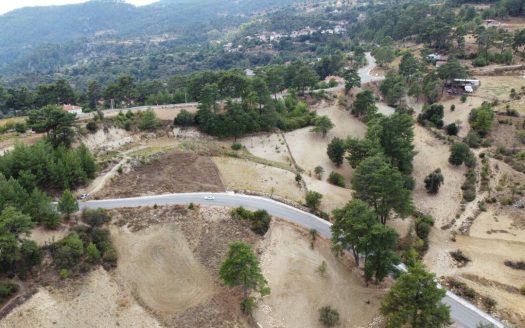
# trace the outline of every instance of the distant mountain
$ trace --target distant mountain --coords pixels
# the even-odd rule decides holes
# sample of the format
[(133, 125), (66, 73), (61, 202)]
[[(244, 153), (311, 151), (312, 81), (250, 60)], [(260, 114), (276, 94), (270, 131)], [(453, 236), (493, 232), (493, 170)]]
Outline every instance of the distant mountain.
[[(210, 31), (222, 33), (248, 20), (251, 15), (274, 7), (288, 5), (299, 0), (162, 0), (147, 6), (136, 7), (117, 0), (102, 1), (98, 0), (75, 5), (22, 8), (0, 16), (0, 75), (4, 76), (19, 73), (52, 70), (82, 59), (77, 53), (72, 59), (71, 48), (85, 47), (95, 40), (100, 43), (103, 39), (107, 42), (104, 47), (105, 51), (109, 52), (111, 42), (121, 45), (118, 40), (144, 38), (167, 35), (171, 35), (179, 40), (177, 45), (185, 45), (205, 41)], [(43, 60), (47, 65), (38, 66)], [(90, 52), (89, 46), (83, 53)]]

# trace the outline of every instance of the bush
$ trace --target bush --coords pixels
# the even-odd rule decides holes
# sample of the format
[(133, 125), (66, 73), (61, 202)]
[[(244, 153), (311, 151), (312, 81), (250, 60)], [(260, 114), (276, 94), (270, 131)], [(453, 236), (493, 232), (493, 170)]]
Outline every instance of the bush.
[(481, 144), (481, 138), (477, 132), (472, 130), (471, 130), (465, 138), (465, 143), (469, 145), (472, 148), (479, 148)]
[(468, 145), (463, 143), (456, 143), (451, 146), (451, 154), (449, 158), (449, 163), (453, 165), (458, 166), (462, 165), (468, 157), (469, 157), (471, 153), (470, 149)]
[(323, 196), (319, 193), (314, 191), (308, 191), (308, 192), (305, 198), (307, 207), (308, 207), (313, 211), (317, 210), (321, 203), (321, 200)]
[(195, 125), (196, 123), (196, 115), (191, 113), (186, 110), (182, 110), (177, 116), (174, 120), (174, 125), (186, 127)]
[(467, 256), (463, 254), (461, 250), (456, 250), (458, 251), (454, 251), (450, 252), (451, 257), (457, 262), (459, 267), (463, 267), (464, 266), (469, 262), (472, 261)]
[(94, 133), (98, 131), (98, 126), (96, 122), (95, 121), (91, 121), (86, 124), (86, 128), (89, 132)]
[(433, 172), (426, 177), (424, 181), (427, 192), (431, 194), (437, 194), (439, 190), (439, 189), (444, 182), (444, 178), (442, 172), (441, 174), (441, 169), (438, 168)]
[(466, 102), (467, 98), (467, 96), (466, 95), (462, 95), (460, 99), (461, 102), (464, 103)]
[(70, 274), (70, 271), (69, 270), (64, 268), (59, 271), (59, 277), (64, 280), (65, 279), (69, 278)]
[(242, 207), (238, 207), (240, 208), (232, 209), (231, 214), (232, 218), (249, 222), (250, 224), (250, 229), (255, 233), (262, 236), (268, 231), (270, 224), (271, 220), (271, 216), (265, 210), (261, 210), (253, 212), (245, 209)]
[(446, 131), (447, 135), (451, 136), (455, 136), (457, 135), (459, 131), (459, 127), (454, 123), (452, 123), (446, 126)]
[(160, 123), (154, 111), (150, 109), (149, 109), (143, 113), (141, 119), (139, 123), (139, 129), (143, 131), (148, 130), (155, 130), (160, 124)]
[(450, 107), (450, 111), (453, 112), (454, 112), (456, 108), (455, 104), (452, 104)]
[(18, 133), (25, 133), (27, 129), (27, 125), (24, 123), (16, 123), (15, 126), (15, 131)]
[(18, 291), (18, 285), (8, 282), (0, 282), (0, 302), (4, 302)]
[(52, 250), (53, 256), (57, 265), (64, 267), (72, 267), (78, 263), (84, 253), (83, 245), (82, 241), (76, 233), (72, 233), (66, 237), (62, 240), (52, 245)]
[(345, 181), (344, 177), (340, 174), (336, 172), (331, 172), (328, 179), (328, 182), (336, 186), (338, 186), (344, 188), (346, 184)]
[(319, 311), (320, 315), (320, 322), (326, 327), (332, 327), (336, 326), (340, 324), (340, 316), (338, 311), (329, 306), (324, 306), (326, 307), (322, 307)]
[(443, 105), (439, 104), (433, 104), (429, 106), (424, 106), (423, 111), (418, 117), (418, 122), (423, 125), (424, 125), (425, 121), (427, 121), (431, 123), (436, 127), (438, 128), (442, 128), (444, 124), (443, 121), (444, 113), (444, 109)]
[(85, 209), (82, 213), (82, 221), (87, 224), (93, 227), (98, 227), (104, 224), (109, 222), (111, 220), (111, 216), (109, 215), (107, 210), (99, 208), (100, 209)]
[(231, 145), (231, 149), (236, 151), (241, 150), (243, 146), (241, 145), (243, 144), (238, 143), (234, 143)]
[(520, 290), (520, 292), (524, 297), (525, 295), (525, 285), (523, 285)]
[(89, 260), (93, 263), (95, 263), (99, 261), (101, 257), (100, 251), (98, 249), (95, 244), (91, 243), (90, 243), (86, 249)]

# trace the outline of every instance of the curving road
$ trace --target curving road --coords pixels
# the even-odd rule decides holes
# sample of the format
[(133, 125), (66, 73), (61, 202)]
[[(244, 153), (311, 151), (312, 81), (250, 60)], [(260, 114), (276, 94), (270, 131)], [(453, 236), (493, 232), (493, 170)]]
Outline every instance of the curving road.
[(370, 52), (365, 53), (365, 55), (367, 62), (367, 66), (363, 67), (358, 70), (358, 73), (361, 79), (361, 84), (364, 84), (376, 81), (381, 81), (385, 79), (385, 77), (383, 76), (374, 76), (370, 74), (373, 69), (377, 66), (375, 58), (372, 56)]
[[(293, 207), (264, 197), (250, 196), (228, 192), (226, 193), (191, 193), (171, 194), (131, 198), (89, 201), (80, 203), (80, 209), (89, 208), (101, 208), (110, 209), (159, 205), (187, 205), (191, 203), (203, 205), (209, 205), (229, 207), (237, 207), (242, 206), (248, 209), (255, 210), (265, 210), (273, 216), (285, 219), (289, 221), (300, 225), (308, 229), (316, 229), (324, 238), (331, 238), (330, 223), (316, 216)], [(463, 299), (448, 291), (442, 302), (450, 305), (452, 318), (455, 322), (457, 326), (467, 328), (476, 328), (480, 324), (491, 324), (497, 328), (504, 328), (504, 325), (490, 316)], [(214, 200), (205, 200), (204, 196), (214, 196)]]

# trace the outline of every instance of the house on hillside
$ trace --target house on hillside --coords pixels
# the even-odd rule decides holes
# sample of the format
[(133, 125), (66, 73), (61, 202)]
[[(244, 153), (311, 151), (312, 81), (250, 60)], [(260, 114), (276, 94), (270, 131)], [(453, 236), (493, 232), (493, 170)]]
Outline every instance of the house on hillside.
[(255, 77), (256, 75), (254, 71), (250, 69), (247, 69), (244, 71), (246, 76), (249, 77)]
[(63, 104), (63, 109), (69, 113), (72, 113), (78, 115), (82, 114), (82, 107), (74, 105), (69, 104), (65, 104), (64, 106)]

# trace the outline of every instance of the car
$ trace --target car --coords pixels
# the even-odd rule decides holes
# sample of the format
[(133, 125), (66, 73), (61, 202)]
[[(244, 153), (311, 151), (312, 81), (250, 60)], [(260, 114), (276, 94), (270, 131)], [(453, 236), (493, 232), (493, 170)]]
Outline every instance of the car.
[(204, 199), (207, 200), (215, 200), (215, 197), (210, 195), (211, 196), (205, 196)]
[(87, 200), (85, 199), (89, 198), (90, 195), (86, 193), (83, 193), (85, 194), (81, 194), (79, 197), (79, 200)]

